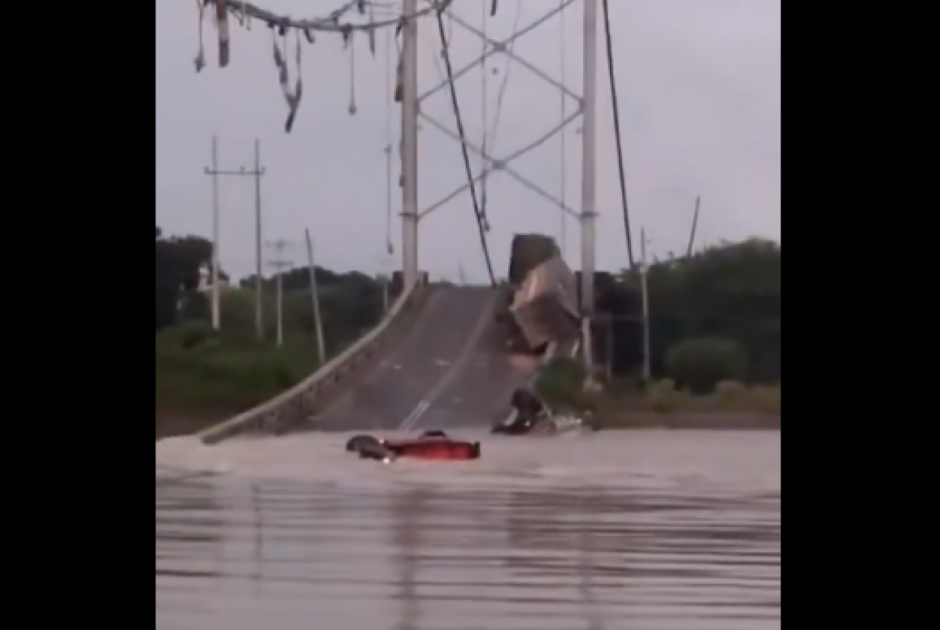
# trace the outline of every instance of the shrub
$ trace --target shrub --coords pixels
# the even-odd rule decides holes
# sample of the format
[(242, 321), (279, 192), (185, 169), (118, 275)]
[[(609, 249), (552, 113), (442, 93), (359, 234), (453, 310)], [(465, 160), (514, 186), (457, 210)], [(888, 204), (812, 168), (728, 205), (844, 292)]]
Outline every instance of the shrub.
[(583, 385), (586, 378), (586, 373), (583, 365), (580, 360), (564, 357), (560, 357), (551, 360), (541, 368), (535, 382), (535, 391), (551, 405), (561, 405), (580, 406), (585, 400)]
[(702, 394), (712, 392), (719, 382), (727, 380), (738, 380), (742, 378), (747, 367), (747, 355), (745, 349), (738, 343), (730, 339), (719, 337), (699, 337), (680, 342), (669, 349), (666, 356), (666, 368), (669, 375), (684, 385), (691, 393)]
[(778, 385), (774, 386), (756, 386), (747, 391), (748, 402), (749, 406), (763, 413), (772, 414), (778, 414), (782, 413), (782, 400), (781, 387)]
[(715, 390), (716, 397), (719, 403), (723, 405), (733, 406), (741, 403), (747, 393), (747, 389), (745, 385), (739, 381), (728, 380), (724, 380), (717, 383)]
[(650, 382), (647, 387), (647, 395), (651, 410), (661, 413), (667, 413), (674, 410), (679, 403), (679, 392), (676, 391), (675, 381), (671, 379), (661, 379), (663, 380)]

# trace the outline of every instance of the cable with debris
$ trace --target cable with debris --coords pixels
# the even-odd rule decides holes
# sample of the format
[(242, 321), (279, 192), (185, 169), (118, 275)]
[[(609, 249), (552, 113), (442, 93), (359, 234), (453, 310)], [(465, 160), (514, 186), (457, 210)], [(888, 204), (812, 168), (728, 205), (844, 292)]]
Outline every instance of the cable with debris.
[(629, 265), (631, 270), (635, 268), (628, 203), (625, 171), (617, 91), (616, 87), (615, 68), (611, 30), (609, 15), (608, 0), (603, 0), (602, 4), (609, 78), (610, 85), (617, 156), (622, 209)]
[[(301, 72), (302, 47), (301, 34), (309, 44), (315, 44), (315, 33), (340, 34), (350, 55), (350, 101), (348, 109), (350, 115), (355, 115), (357, 108), (355, 100), (355, 50), (352, 36), (358, 32), (366, 33), (372, 57), (376, 54), (375, 34), (377, 30), (392, 27), (399, 31), (405, 22), (418, 19), (433, 12), (438, 16), (452, 4), (453, 0), (426, 0), (426, 6), (410, 14), (390, 11), (388, 3), (365, 0), (349, 0), (325, 17), (302, 19), (276, 14), (244, 0), (196, 0), (198, 11), (198, 51), (194, 62), (197, 73), (206, 67), (203, 26), (208, 9), (213, 17), (218, 35), (218, 63), (220, 68), (226, 68), (231, 62), (230, 16), (247, 30), (251, 30), (252, 20), (259, 21), (270, 29), (274, 38), (274, 61), (279, 81), (288, 109), (285, 131), (291, 133), (303, 95)], [(296, 31), (295, 71), (296, 81), (290, 87), (290, 73), (287, 62), (287, 37), (289, 31)], [(283, 41), (279, 47), (278, 38)]]

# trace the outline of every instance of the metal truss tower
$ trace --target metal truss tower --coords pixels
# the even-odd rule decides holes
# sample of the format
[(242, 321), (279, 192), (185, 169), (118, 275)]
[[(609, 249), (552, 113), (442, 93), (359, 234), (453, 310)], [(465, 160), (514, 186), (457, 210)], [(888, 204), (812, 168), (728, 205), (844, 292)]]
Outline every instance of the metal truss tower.
[[(418, 257), (418, 222), (495, 172), (502, 172), (578, 221), (581, 235), (582, 308), (587, 315), (592, 311), (594, 302), (593, 280), (596, 261), (596, 108), (597, 88), (598, 0), (566, 0), (506, 39), (498, 40), (451, 12), (449, 17), (452, 22), (482, 40), (482, 52), (477, 58), (453, 72), (452, 78), (422, 92), (418, 92), (417, 77), (417, 24), (405, 25), (402, 50), (402, 107), (403, 267), (406, 283), (417, 279)], [(504, 55), (578, 103), (573, 112), (536, 140), (502, 155), (492, 155), (487, 148), (460, 137), (445, 124), (422, 111), (421, 103), (459, 79), (497, 55)], [(555, 18), (577, 1), (583, 5), (583, 65), (581, 94), (576, 93), (529, 61), (513, 51), (513, 44)], [(417, 126), (419, 117), (478, 156), (487, 164), (474, 178), (441, 199), (423, 208), (419, 206), (417, 196)], [(511, 167), (514, 160), (540, 148), (550, 139), (564, 132), (578, 120), (581, 124), (582, 156), (580, 209), (571, 208), (566, 202), (523, 176)], [(416, 8), (417, 0), (404, 0), (404, 14), (412, 14)]]

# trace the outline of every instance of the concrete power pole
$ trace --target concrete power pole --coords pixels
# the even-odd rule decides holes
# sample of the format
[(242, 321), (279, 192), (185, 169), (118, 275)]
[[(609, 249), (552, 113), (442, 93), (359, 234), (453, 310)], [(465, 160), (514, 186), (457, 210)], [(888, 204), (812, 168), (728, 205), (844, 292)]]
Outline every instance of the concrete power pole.
[(582, 143), (582, 205), (580, 218), (581, 230), (582, 310), (587, 317), (593, 314), (595, 305), (594, 292), (595, 253), (596, 187), (596, 119), (597, 65), (597, 44), (598, 0), (584, 0), (583, 61), (583, 96)]
[(262, 276), (263, 266), (261, 246), (261, 220), (260, 181), (266, 170), (260, 166), (259, 140), (255, 140), (255, 161), (253, 171), (242, 167), (237, 170), (220, 170), (218, 166), (218, 139), (213, 135), (212, 142), (212, 166), (204, 169), (205, 174), (212, 176), (213, 200), (213, 218), (212, 321), (213, 328), (218, 330), (220, 326), (219, 264), (220, 213), (219, 190), (219, 176), (251, 176), (255, 178), (256, 258), (256, 271), (258, 279), (256, 283), (256, 325), (259, 339), (263, 338), (262, 301)]
[(256, 139), (254, 145), (254, 169), (252, 173), (255, 177), (255, 226), (256, 248), (256, 332), (259, 340), (264, 339), (263, 302), (263, 272), (264, 266), (262, 240), (261, 178), (266, 170), (260, 166), (260, 141)]
[(274, 269), (276, 280), (276, 343), (278, 348), (283, 347), (283, 272), (292, 266), (291, 260), (283, 257), (283, 252), (291, 244), (284, 239), (280, 239), (267, 244), (274, 250), (274, 255), (268, 264)]
[[(402, 265), (404, 288), (412, 286), (418, 280), (418, 223), (419, 219), (418, 196), (418, 122), (419, 110), (418, 87), (418, 23), (416, 19), (405, 19), (402, 35), (401, 68), (401, 160), (402, 210)], [(403, 0), (403, 16), (413, 16), (417, 11), (417, 0)]]
[(318, 286), (316, 277), (313, 247), (309, 229), (305, 229), (305, 235), (309, 268), (315, 330), (317, 341), (319, 362), (321, 366), (326, 362), (326, 354), (319, 301)]
[(218, 164), (218, 144), (217, 137), (213, 135), (212, 142), (212, 166), (205, 169), (206, 174), (212, 176), (212, 239), (213, 243), (211, 279), (212, 285), (212, 328), (217, 331), (220, 329), (220, 298), (219, 275), (220, 256), (219, 251), (220, 229), (219, 184), (218, 177), (219, 173)]

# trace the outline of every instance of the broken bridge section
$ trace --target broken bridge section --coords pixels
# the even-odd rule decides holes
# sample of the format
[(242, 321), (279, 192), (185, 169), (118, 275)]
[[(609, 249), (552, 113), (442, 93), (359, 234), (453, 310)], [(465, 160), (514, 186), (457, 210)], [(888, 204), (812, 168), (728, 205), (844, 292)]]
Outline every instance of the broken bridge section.
[(489, 287), (434, 286), (417, 320), (400, 344), (350, 391), (310, 425), (312, 429), (343, 431), (409, 431), (490, 425), (505, 414), (512, 389), (525, 383), (537, 366), (537, 359), (530, 356), (514, 356), (506, 349), (506, 330), (497, 323), (495, 317), (503, 292)]
[(558, 245), (553, 238), (539, 234), (517, 234), (513, 239), (510, 261), (509, 282), (511, 291), (501, 313), (501, 318), (509, 327), (508, 333), (515, 347), (529, 351), (539, 351), (551, 343), (564, 344), (577, 340), (580, 336), (582, 317), (579, 308), (579, 286), (575, 275), (561, 256)]

